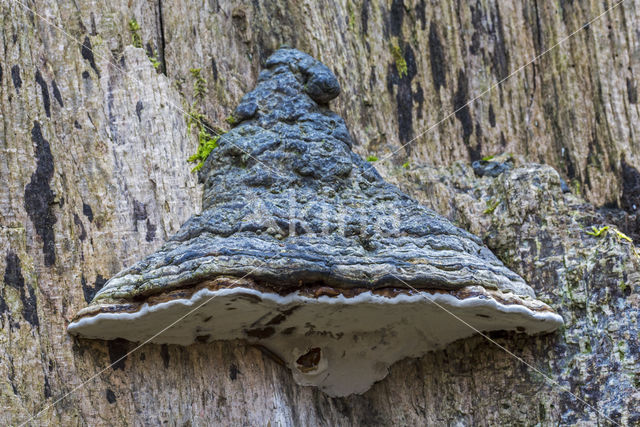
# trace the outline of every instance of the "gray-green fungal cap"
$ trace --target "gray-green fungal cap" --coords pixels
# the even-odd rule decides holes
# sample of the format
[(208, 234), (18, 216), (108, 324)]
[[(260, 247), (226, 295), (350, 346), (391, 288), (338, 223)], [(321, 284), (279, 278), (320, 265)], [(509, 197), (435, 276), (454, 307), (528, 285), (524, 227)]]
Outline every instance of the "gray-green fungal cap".
[(342, 118), (329, 110), (326, 103), (337, 96), (341, 88), (331, 70), (313, 58), (294, 49), (280, 49), (267, 60), (267, 69), (260, 74), (257, 87), (245, 96), (233, 114), (237, 126), (221, 137), (199, 173), (204, 186), (203, 214), (192, 217), (160, 250), (114, 276), (69, 326), (69, 332), (91, 338), (145, 340), (201, 302), (212, 301), (152, 341), (188, 344), (197, 341), (238, 338), (266, 346), (291, 367), (298, 383), (316, 385), (330, 394), (341, 395), (365, 391), (375, 381), (385, 377), (389, 365), (400, 358), (419, 355), (475, 332), (436, 305), (444, 305), (480, 330), (510, 329), (536, 333), (554, 330), (563, 320), (535, 298), (533, 290), (516, 274), (505, 267), (474, 235), (458, 228), (385, 182), (370, 164), (351, 151), (353, 142)]

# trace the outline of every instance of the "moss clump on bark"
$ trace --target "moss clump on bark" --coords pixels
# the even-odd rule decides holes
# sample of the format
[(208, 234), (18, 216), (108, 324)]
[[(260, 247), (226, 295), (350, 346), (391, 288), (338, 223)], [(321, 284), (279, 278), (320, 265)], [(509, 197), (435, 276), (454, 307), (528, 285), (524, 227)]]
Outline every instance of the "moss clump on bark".
[(198, 134), (199, 145), (196, 153), (189, 157), (188, 161), (192, 163), (198, 163), (192, 170), (193, 173), (201, 169), (212, 150), (218, 146), (217, 142), (221, 135), (216, 135), (212, 137), (206, 132), (204, 128), (201, 128)]
[(139, 33), (140, 29), (140, 25), (139, 24), (135, 18), (131, 18), (128, 24), (132, 39), (132, 45), (137, 48), (142, 48), (142, 39)]
[(603, 233), (608, 232), (613, 234), (620, 240), (625, 240), (633, 244), (633, 240), (628, 236), (616, 228), (615, 227), (605, 226), (602, 227), (592, 226), (592, 231), (586, 231), (587, 234), (595, 237), (599, 237), (603, 235)]
[(204, 114), (198, 111), (198, 106), (203, 100), (207, 92), (207, 82), (201, 73), (201, 68), (191, 68), (190, 72), (194, 80), (193, 87), (194, 101), (187, 116), (187, 122), (188, 132), (191, 133), (194, 129), (197, 131), (198, 143), (197, 152), (188, 158), (188, 162), (197, 163), (191, 172), (195, 172), (201, 169), (212, 150), (218, 146), (217, 142), (224, 131), (218, 128), (212, 128), (206, 124), (206, 120)]
[(408, 70), (406, 61), (403, 55), (402, 50), (397, 44), (391, 44), (390, 49), (391, 53), (396, 65), (396, 67), (399, 77), (403, 78), (402, 77), (408, 74)]
[[(128, 23), (129, 31), (130, 29), (132, 39), (131, 42), (132, 45), (137, 48), (143, 48), (143, 44), (142, 39), (140, 32), (141, 27), (135, 18), (131, 18)], [(158, 70), (161, 64), (158, 58), (157, 52), (148, 45), (147, 56), (155, 69)]]

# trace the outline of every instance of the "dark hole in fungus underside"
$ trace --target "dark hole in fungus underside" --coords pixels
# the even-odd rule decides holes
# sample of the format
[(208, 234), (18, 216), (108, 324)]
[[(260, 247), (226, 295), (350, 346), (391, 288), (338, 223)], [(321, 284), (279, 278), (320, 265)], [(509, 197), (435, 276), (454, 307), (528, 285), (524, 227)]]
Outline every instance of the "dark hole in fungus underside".
[(308, 372), (312, 371), (316, 369), (320, 361), (322, 352), (320, 348), (316, 347), (315, 348), (311, 348), (308, 352), (302, 355), (296, 360), (296, 364), (299, 370), (303, 372)]

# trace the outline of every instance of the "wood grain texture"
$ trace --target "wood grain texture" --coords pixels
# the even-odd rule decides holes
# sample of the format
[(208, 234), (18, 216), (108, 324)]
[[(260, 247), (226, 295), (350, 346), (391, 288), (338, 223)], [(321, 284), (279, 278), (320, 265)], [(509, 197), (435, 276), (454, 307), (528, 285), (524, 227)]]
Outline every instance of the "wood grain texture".
[[(598, 416), (480, 337), (456, 343), (445, 350), (394, 365), (389, 376), (365, 394), (337, 400), (294, 384), (288, 371), (259, 350), (232, 342), (183, 347), (147, 345), (92, 380), (92, 376), (134, 348), (127, 342), (75, 341), (64, 331), (69, 320), (110, 276), (154, 250), (200, 207), (201, 191), (185, 159), (196, 150), (197, 138), (188, 133), (183, 111), (196, 101), (190, 68), (202, 68), (209, 93), (197, 107), (212, 125), (220, 125), (257, 78), (260, 62), (282, 43), (306, 50), (334, 70), (344, 91), (331, 106), (346, 119), (360, 155), (384, 157), (575, 30), (614, 2), (376, 1), (147, 1), (35, 1), (26, 3), (43, 17), (64, 28), (77, 43), (13, 1), (0, 2), (0, 423), (19, 424), (46, 407), (34, 424), (56, 425), (359, 424), (413, 424), (594, 423)], [(447, 165), (505, 151), (523, 155), (529, 160), (551, 165), (592, 204), (634, 205), (633, 193), (625, 193), (622, 178), (640, 167), (638, 80), (640, 66), (639, 1), (629, 0), (470, 106), (463, 109), (399, 152), (393, 161), (375, 164), (387, 178), (404, 162)], [(496, 337), (497, 341), (553, 377), (569, 371), (571, 389), (623, 424), (638, 423), (638, 350), (627, 346), (622, 360), (615, 359), (617, 340), (594, 341), (593, 354), (602, 355), (605, 369), (593, 358), (571, 357), (573, 365), (564, 366), (565, 335), (538, 338)], [(638, 307), (637, 263), (630, 263), (629, 253), (616, 250), (599, 271), (629, 271), (629, 289), (620, 301), (584, 291), (577, 302), (550, 296), (553, 307), (578, 318), (588, 306), (618, 307), (609, 314), (619, 320)], [(505, 261), (539, 290), (571, 287), (553, 274), (555, 264), (536, 270), (538, 260), (525, 257)], [(622, 384), (635, 384), (636, 390), (614, 395), (599, 388), (616, 380), (621, 365), (625, 367)], [(128, 21), (135, 17), (139, 24), (144, 49), (132, 48)], [(569, 332), (571, 355), (588, 349), (575, 328)], [(452, 192), (427, 193), (433, 205), (451, 206)], [(424, 190), (438, 185), (398, 175), (398, 182)], [(591, 324), (593, 336), (611, 336), (608, 325)], [(474, 231), (482, 227), (470, 215), (459, 222)], [(88, 383), (53, 407), (46, 406), (89, 379)], [(571, 282), (597, 287), (602, 275)], [(166, 75), (154, 69), (148, 55), (158, 55)], [(495, 250), (506, 255), (505, 242), (496, 238)], [(529, 250), (534, 241), (508, 240)], [(576, 268), (572, 277), (592, 270)]]

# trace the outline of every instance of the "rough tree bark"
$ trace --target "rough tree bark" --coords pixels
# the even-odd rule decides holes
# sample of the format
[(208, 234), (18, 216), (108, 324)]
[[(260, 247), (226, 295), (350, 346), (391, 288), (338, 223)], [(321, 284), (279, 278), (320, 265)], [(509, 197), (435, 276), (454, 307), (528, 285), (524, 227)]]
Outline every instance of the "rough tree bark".
[[(638, 81), (640, 70), (640, 1), (628, 0), (469, 106), (465, 104), (608, 8), (615, 2), (377, 1), (286, 0), (170, 2), (5, 0), (0, 3), (0, 281), (0, 423), (17, 424), (44, 410), (33, 423), (110, 425), (131, 424), (392, 424), (607, 423), (605, 419), (480, 336), (453, 344), (446, 350), (396, 364), (388, 377), (362, 396), (336, 399), (294, 384), (288, 371), (260, 352), (239, 342), (178, 347), (146, 345), (97, 376), (93, 376), (135, 347), (132, 343), (73, 340), (64, 330), (70, 319), (114, 273), (157, 248), (186, 218), (199, 211), (201, 192), (186, 160), (198, 144), (186, 128), (185, 109), (203, 113), (210, 124), (221, 126), (243, 93), (253, 86), (262, 61), (283, 42), (312, 54), (334, 69), (344, 91), (332, 107), (344, 116), (363, 156), (399, 153), (375, 166), (414, 196), (484, 238), (486, 243), (566, 318), (566, 330), (547, 337), (495, 336), (496, 341), (558, 381), (620, 424), (640, 424), (640, 368), (637, 332), (640, 307), (638, 261), (634, 247), (614, 235), (588, 236), (581, 228), (608, 222), (637, 237), (640, 202), (640, 159)], [(555, 172), (528, 165), (500, 179), (476, 178), (464, 164), (498, 152), (510, 152), (556, 168), (576, 195), (561, 192)], [(208, 94), (201, 102), (195, 94), (192, 68), (201, 68)], [(131, 19), (137, 20), (143, 48), (133, 47)], [(607, 205), (609, 211), (598, 211), (579, 197), (598, 207)]]

